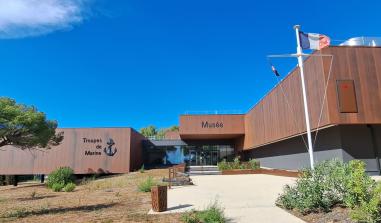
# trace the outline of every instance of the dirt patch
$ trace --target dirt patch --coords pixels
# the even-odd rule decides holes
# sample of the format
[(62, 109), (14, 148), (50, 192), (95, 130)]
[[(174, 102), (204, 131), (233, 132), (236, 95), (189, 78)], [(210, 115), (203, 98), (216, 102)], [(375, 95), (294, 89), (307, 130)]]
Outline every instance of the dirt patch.
[(292, 211), (288, 210), (287, 211), (292, 214), (307, 222), (312, 223), (353, 223), (355, 222), (351, 220), (349, 216), (349, 209), (347, 208), (340, 207), (336, 207), (332, 209), (332, 211), (325, 213), (326, 212), (312, 213), (305, 215), (303, 215), (296, 211)]
[(34, 183), (21, 183), (18, 187), (8, 186), (0, 187), (0, 222), (9, 222), (13, 221), (24, 222), (156, 222), (168, 223), (179, 222), (180, 214), (148, 215), (147, 214), (151, 207), (151, 202), (150, 193), (138, 192), (137, 185), (144, 180), (151, 176), (158, 180), (167, 175), (168, 169), (158, 169), (156, 170), (148, 170), (143, 173), (137, 172), (98, 179), (87, 182), (82, 185), (77, 186), (74, 192), (53, 192), (42, 184)]

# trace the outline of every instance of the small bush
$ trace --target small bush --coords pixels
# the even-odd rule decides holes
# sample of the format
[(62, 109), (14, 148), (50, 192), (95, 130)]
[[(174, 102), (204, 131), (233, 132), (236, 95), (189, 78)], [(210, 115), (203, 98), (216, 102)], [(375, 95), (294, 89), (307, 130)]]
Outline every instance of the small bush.
[(51, 188), (54, 192), (58, 192), (62, 191), (62, 189), (66, 186), (64, 184), (60, 183), (54, 183), (51, 187)]
[(74, 183), (69, 183), (63, 188), (65, 192), (70, 192), (74, 191), (74, 190), (76, 186)]
[(140, 173), (144, 173), (145, 171), (145, 169), (144, 164), (143, 164), (140, 169), (139, 171)]
[(248, 163), (248, 164), (250, 168), (250, 169), (255, 170), (259, 169), (260, 167), (260, 162), (258, 160), (254, 159), (250, 159)]
[(185, 223), (224, 223), (227, 221), (224, 215), (224, 209), (219, 206), (217, 202), (212, 203), (214, 204), (208, 206), (207, 209), (200, 211), (195, 211), (195, 210), (186, 213), (181, 216), (181, 220)]
[(364, 162), (358, 160), (354, 160), (349, 163), (348, 168), (347, 175), (347, 179), (345, 187), (346, 187), (346, 192), (344, 195), (344, 202), (347, 207), (353, 208), (362, 202), (365, 201), (365, 202), (370, 200), (372, 196), (372, 191), (376, 187), (375, 181), (368, 176), (365, 171), (366, 167)]
[(260, 168), (260, 163), (259, 161), (254, 159), (250, 159), (249, 162), (240, 162), (240, 156), (238, 156), (232, 161), (234, 162), (227, 162), (226, 159), (224, 159), (220, 162), (217, 163), (218, 169), (222, 171), (223, 170), (227, 170), (244, 169), (250, 169), (255, 170)]
[(229, 163), (225, 160), (227, 159), (223, 159), (222, 161), (217, 163), (218, 169), (221, 170), (226, 170), (230, 169)]
[(74, 173), (72, 169), (68, 167), (60, 167), (49, 174), (47, 182), (47, 186), (50, 188), (52, 188), (54, 184), (60, 184), (65, 185), (69, 183), (73, 183), (74, 181)]
[(89, 178), (83, 177), (80, 182), (79, 185), (85, 185), (91, 182), (92, 180)]
[(286, 209), (290, 210), (295, 208), (297, 206), (298, 192), (296, 187), (293, 187), (289, 185), (286, 185), (283, 190), (283, 194), (278, 197), (277, 201), (277, 205), (281, 206)]
[(36, 198), (37, 193), (36, 192), (35, 190), (31, 192), (30, 195), (31, 200), (32, 199)]
[(17, 208), (14, 210), (12, 210), (3, 215), (6, 218), (21, 218), (26, 217), (29, 213), (26, 208)]
[(149, 192), (151, 191), (151, 187), (157, 185), (157, 182), (155, 181), (154, 180), (150, 175), (145, 181), (141, 182), (138, 186), (138, 190), (141, 192)]
[(277, 204), (287, 209), (295, 209), (303, 214), (311, 212), (328, 211), (335, 205), (343, 205), (352, 208), (370, 200), (374, 186), (374, 182), (365, 172), (365, 164), (361, 161), (354, 160), (346, 164), (334, 158), (333, 160), (325, 161), (318, 164), (313, 171), (308, 169), (303, 171), (300, 178), (296, 182), (296, 186), (286, 186), (282, 194), (278, 197)]
[(242, 165), (241, 167), (240, 160), (240, 156), (237, 156), (237, 158), (236, 156), (231, 164), (231, 169), (241, 169)]
[(366, 201), (361, 201), (360, 205), (355, 207), (350, 213), (351, 218), (356, 221), (359, 222), (367, 222), (371, 223), (380, 222), (381, 220), (381, 183), (379, 182), (374, 189), (371, 194), (370, 200)]

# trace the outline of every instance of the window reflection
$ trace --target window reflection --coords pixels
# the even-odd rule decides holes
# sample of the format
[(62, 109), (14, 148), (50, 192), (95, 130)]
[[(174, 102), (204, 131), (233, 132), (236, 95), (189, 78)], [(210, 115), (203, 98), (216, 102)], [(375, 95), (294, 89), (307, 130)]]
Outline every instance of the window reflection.
[(204, 145), (198, 146), (188, 145), (186, 146), (161, 146), (153, 147), (146, 149), (144, 154), (145, 160), (145, 165), (173, 165), (178, 164), (185, 163), (189, 165), (215, 165), (222, 160), (225, 159), (228, 161), (232, 161), (234, 158), (234, 148), (230, 145)]

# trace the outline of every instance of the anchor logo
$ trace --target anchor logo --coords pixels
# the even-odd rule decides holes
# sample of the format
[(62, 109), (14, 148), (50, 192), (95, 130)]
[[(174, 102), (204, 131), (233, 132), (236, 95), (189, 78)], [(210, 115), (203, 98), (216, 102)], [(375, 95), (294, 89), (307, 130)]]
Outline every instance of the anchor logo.
[(110, 138), (108, 142), (107, 143), (108, 146), (104, 148), (104, 153), (109, 156), (114, 156), (117, 151), (117, 148), (112, 149), (114, 148), (112, 148), (115, 144), (114, 140)]

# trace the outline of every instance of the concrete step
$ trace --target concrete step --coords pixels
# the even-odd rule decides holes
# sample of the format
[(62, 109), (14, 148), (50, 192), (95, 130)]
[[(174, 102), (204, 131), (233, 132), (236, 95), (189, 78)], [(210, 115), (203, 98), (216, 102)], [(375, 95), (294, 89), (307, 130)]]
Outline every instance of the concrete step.
[(196, 171), (218, 171), (218, 167), (216, 166), (189, 166), (189, 172)]
[(202, 175), (220, 175), (221, 173), (221, 171), (217, 171), (219, 170), (215, 171), (193, 171), (189, 172), (190, 177), (191, 176)]

